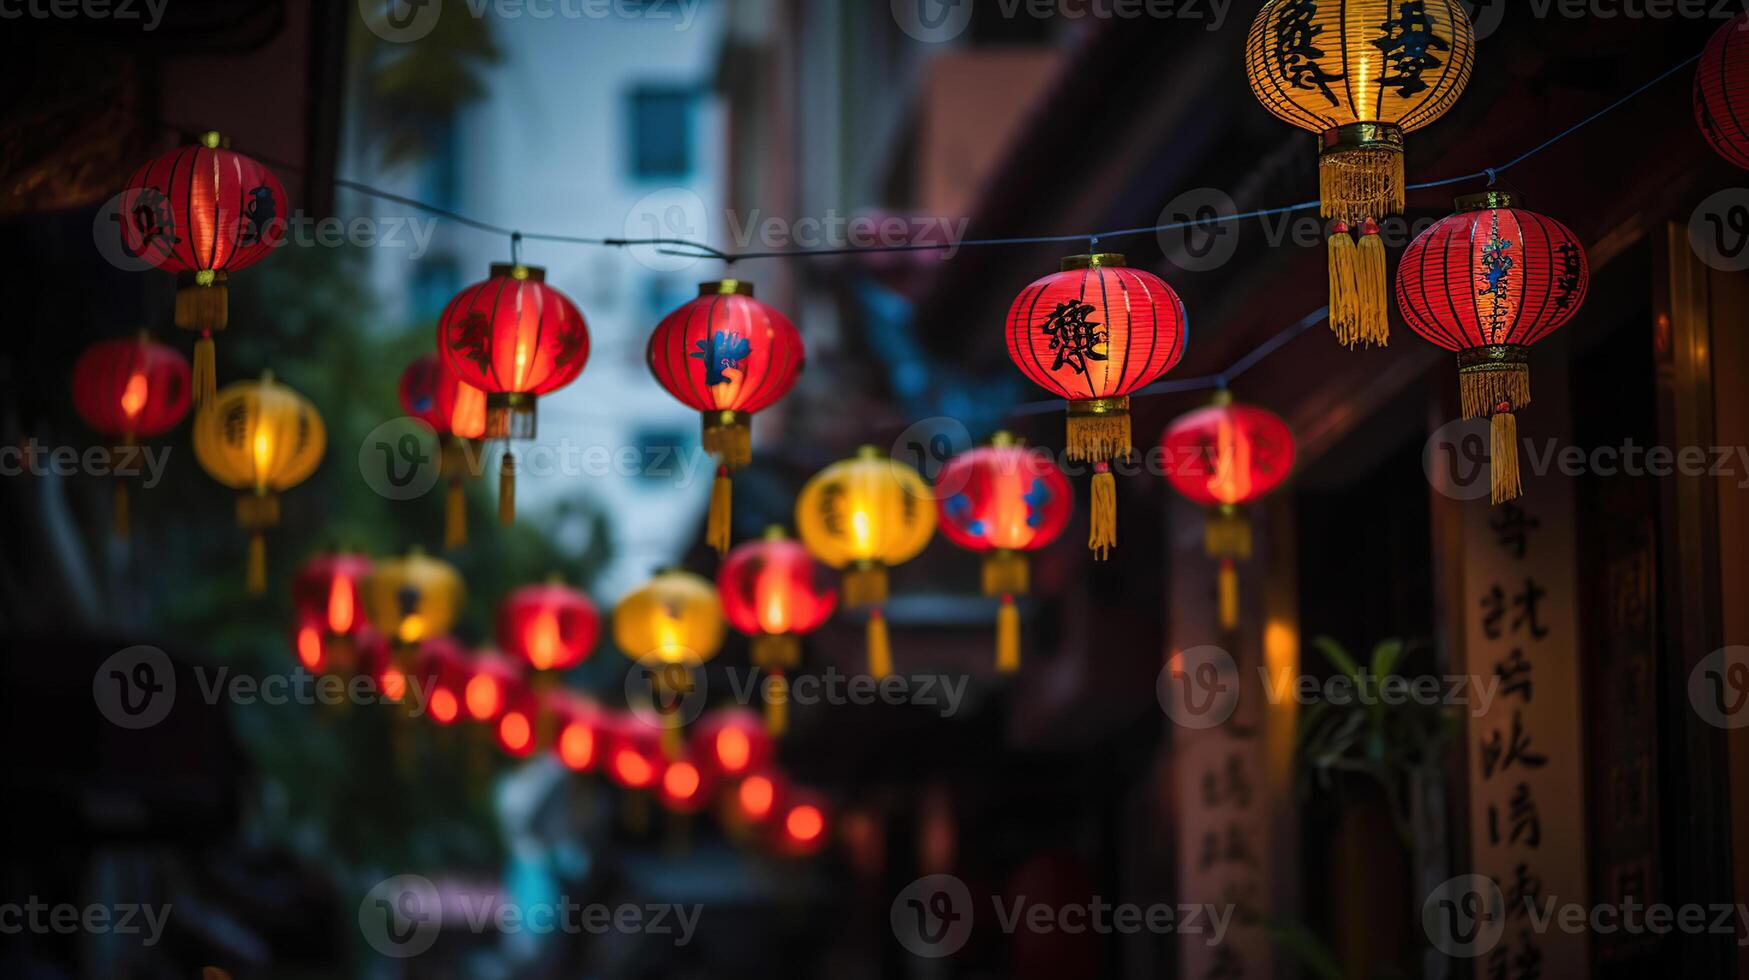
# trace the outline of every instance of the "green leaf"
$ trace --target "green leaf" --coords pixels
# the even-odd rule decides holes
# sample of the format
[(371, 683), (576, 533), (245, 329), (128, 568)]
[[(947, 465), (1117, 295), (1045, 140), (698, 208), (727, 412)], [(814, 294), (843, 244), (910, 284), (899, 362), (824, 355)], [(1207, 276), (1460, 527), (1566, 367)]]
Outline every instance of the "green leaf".
[(1360, 678), (1360, 670), (1353, 658), (1331, 637), (1318, 637), (1313, 640), (1313, 644), (1335, 667), (1358, 685)]
[(1393, 674), (1404, 650), (1404, 642), (1400, 639), (1388, 639), (1377, 644), (1372, 654), (1371, 671), (1379, 679)]

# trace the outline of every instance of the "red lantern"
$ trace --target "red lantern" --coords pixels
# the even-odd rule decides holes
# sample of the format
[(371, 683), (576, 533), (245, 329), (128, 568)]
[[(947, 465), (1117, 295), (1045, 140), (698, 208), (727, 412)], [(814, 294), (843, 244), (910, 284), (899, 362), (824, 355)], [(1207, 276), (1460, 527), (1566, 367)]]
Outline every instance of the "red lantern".
[(288, 209), (284, 189), (271, 171), (255, 160), (230, 150), (226, 139), (216, 132), (207, 132), (194, 145), (181, 147), (153, 159), (131, 175), (119, 201), (118, 228), (124, 252), (179, 278), (174, 320), (179, 327), (200, 331), (193, 371), (193, 400), (197, 407), (206, 404), (217, 388), (211, 332), (224, 329), (228, 323), (227, 274), (252, 265), (268, 255), (284, 236)]
[(1706, 141), (1722, 157), (1739, 168), (1749, 169), (1749, 103), (1749, 13), (1742, 13), (1715, 32), (1700, 58), (1694, 82), (1694, 107), (1697, 122)]
[(824, 566), (815, 561), (802, 544), (786, 536), (780, 527), (771, 527), (762, 540), (743, 543), (728, 553), (719, 572), (718, 591), (725, 617), (735, 629), (751, 637), (751, 658), (754, 665), (768, 672), (765, 694), (767, 730), (777, 736), (787, 728), (788, 691), (783, 672), (799, 667), (801, 655), (800, 637), (819, 628), (831, 615), (838, 599)]
[(522, 684), (522, 671), (518, 664), (493, 651), (478, 651), (469, 666), (469, 675), (463, 690), (463, 706), (468, 718), (476, 722), (494, 723), (504, 711), (512, 692)]
[(711, 712), (699, 721), (691, 735), (689, 756), (714, 774), (727, 779), (736, 779), (764, 767), (771, 757), (773, 749), (772, 741), (761, 720), (756, 714), (739, 707)]
[(451, 637), (444, 636), (427, 639), (420, 648), (417, 672), (419, 681), (424, 685), (425, 713), (435, 724), (447, 726), (462, 720), (465, 688), (470, 676), (470, 666), (468, 658), (461, 645)]
[(607, 717), (603, 726), (605, 762), (609, 778), (624, 789), (637, 790), (652, 788), (667, 762), (660, 746), (660, 737), (657, 731), (628, 712)]
[(399, 703), (405, 696), (407, 689), (407, 678), (393, 647), (384, 635), (367, 626), (360, 629), (354, 636), (357, 653), (358, 672), (371, 680), (373, 687), (384, 702)]
[(697, 812), (710, 800), (713, 787), (713, 775), (708, 767), (690, 758), (683, 757), (671, 760), (664, 759), (658, 787), (658, 795), (663, 805), (672, 812), (686, 814)]
[(540, 732), (542, 705), (539, 696), (527, 684), (517, 681), (506, 685), (504, 692), (504, 706), (494, 725), (494, 737), (503, 751), (514, 758), (526, 758), (533, 755), (542, 741)]
[(580, 772), (589, 771), (597, 766), (603, 751), (603, 713), (599, 707), (585, 698), (561, 689), (548, 693), (546, 709), (554, 718), (557, 732), (554, 742), (554, 750), (561, 762), (569, 769)]
[[(333, 668), (348, 673), (354, 668), (351, 636), (366, 625), (358, 585), (371, 569), (370, 558), (360, 554), (344, 552), (318, 554), (303, 565), (292, 581), (292, 599), (300, 627), (297, 638), (299, 660), (312, 672)], [(328, 652), (331, 647), (336, 656), (330, 657)]]
[[(138, 337), (100, 341), (87, 348), (76, 361), (73, 373), (74, 406), (86, 424), (100, 435), (121, 441), (126, 457), (139, 440), (157, 437), (177, 425), (188, 415), (190, 374), (187, 360), (175, 349), (153, 342), (143, 331)], [(126, 484), (118, 478), (114, 488), (114, 533), (126, 538), (130, 522)]]
[(440, 454), (440, 474), (447, 478), (445, 549), (454, 549), (466, 542), (466, 515), (463, 483), (479, 450), (477, 442), (485, 433), (485, 392), (461, 381), (438, 354), (428, 353), (415, 358), (402, 373), (398, 389), (401, 403), (407, 414), (428, 424), (438, 434)]
[[(438, 345), (448, 367), (464, 383), (486, 392), (485, 438), (527, 439), (535, 436), (535, 400), (572, 382), (585, 367), (591, 344), (583, 315), (569, 298), (544, 282), (544, 269), (516, 264), (494, 264), (487, 280), (468, 287), (451, 300), (440, 317), (437, 333)], [(500, 519), (506, 525), (514, 520), (514, 457), (506, 450), (501, 464)]]
[(500, 645), (507, 654), (525, 661), (537, 671), (564, 671), (583, 661), (593, 651), (599, 635), (600, 624), (597, 609), (584, 593), (554, 581), (543, 584), (524, 586), (510, 592), (500, 607), (497, 624), (497, 634)]
[(751, 462), (750, 435), (751, 416), (777, 402), (793, 387), (804, 365), (804, 349), (798, 330), (780, 311), (753, 298), (753, 283), (728, 279), (700, 284), (699, 296), (664, 317), (651, 336), (647, 350), (648, 364), (659, 383), (678, 400), (703, 414), (703, 445), (720, 460), (709, 511), (707, 541), (721, 553), (728, 551), (730, 536), (730, 472)]
[(733, 793), (732, 802), (735, 814), (749, 823), (758, 824), (770, 818), (778, 809), (785, 793), (785, 787), (781, 776), (772, 769), (762, 769), (751, 773), (740, 780)]
[(1513, 206), (1509, 194), (1492, 191), (1458, 199), (1457, 212), (1424, 231), (1405, 251), (1397, 276), (1397, 296), (1404, 320), (1427, 341), (1458, 353), (1462, 410), (1465, 418), (1489, 417), (1491, 433), (1492, 500), (1497, 504), (1521, 495), (1515, 412), (1530, 404), (1528, 347), (1558, 329), (1576, 314), (1588, 292), (1589, 274), (1585, 251), (1571, 231), (1555, 220)]
[(1127, 459), (1132, 449), (1128, 396), (1163, 375), (1183, 357), (1187, 335), (1185, 310), (1177, 294), (1160, 277), (1127, 267), (1121, 254), (1094, 254), (1065, 258), (1059, 273), (1042, 278), (1022, 291), (1009, 310), (1006, 329), (1010, 358), (1035, 383), (1068, 401), (1067, 454), (1071, 460), (1094, 463), (1090, 547), (1102, 561), (1116, 542), (1116, 490), (1109, 463), (1113, 459)]
[(1004, 673), (1019, 669), (1019, 619), (1014, 597), (1029, 590), (1029, 568), (1023, 552), (1041, 549), (1059, 537), (1070, 517), (1072, 486), (1046, 452), (1021, 446), (1010, 433), (998, 432), (988, 447), (979, 447), (950, 460), (938, 479), (939, 526), (955, 545), (984, 555), (983, 590), (986, 595), (999, 596), (997, 668)]
[(1182, 496), (1210, 510), (1205, 526), (1205, 553), (1219, 560), (1219, 617), (1222, 628), (1231, 629), (1237, 625), (1238, 597), (1236, 561), (1249, 558), (1252, 550), (1251, 529), (1241, 509), (1272, 491), (1290, 474), (1296, 451), (1291, 429), (1275, 414), (1257, 407), (1233, 402), (1230, 393), (1222, 390), (1211, 405), (1178, 418), (1166, 429), (1162, 439), (1167, 479)]
[(778, 820), (774, 829), (777, 834), (777, 845), (782, 852), (795, 856), (813, 855), (822, 849), (828, 838), (828, 811), (823, 801), (817, 795), (804, 791), (796, 791), (786, 795), (780, 806)]

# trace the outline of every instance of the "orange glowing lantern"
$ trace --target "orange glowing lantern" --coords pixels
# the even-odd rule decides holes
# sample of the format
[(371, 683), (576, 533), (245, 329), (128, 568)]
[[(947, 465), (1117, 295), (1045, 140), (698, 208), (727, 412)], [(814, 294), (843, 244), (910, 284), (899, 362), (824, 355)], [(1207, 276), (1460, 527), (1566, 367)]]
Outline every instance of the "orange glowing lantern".
[(559, 690), (548, 693), (546, 711), (556, 719), (557, 734), (554, 743), (554, 751), (562, 763), (571, 771), (586, 772), (596, 768), (603, 751), (602, 741), (603, 719), (602, 711), (594, 702), (568, 691)]
[(727, 779), (738, 779), (749, 773), (763, 768), (770, 760), (773, 750), (772, 742), (760, 718), (754, 713), (742, 708), (732, 708), (712, 712), (704, 717), (694, 729), (690, 742), (690, 756), (713, 773)]
[(760, 770), (745, 776), (736, 787), (732, 799), (735, 813), (749, 823), (758, 824), (770, 818), (777, 809), (784, 792), (782, 778), (772, 770)]
[(605, 762), (609, 778), (618, 785), (628, 790), (644, 790), (652, 787), (665, 766), (666, 761), (657, 731), (630, 713), (620, 713), (606, 717), (603, 732)]
[(836, 592), (826, 580), (825, 570), (800, 543), (788, 538), (781, 527), (768, 528), (763, 540), (743, 543), (730, 550), (719, 573), (718, 592), (726, 618), (737, 630), (751, 637), (750, 651), (753, 664), (768, 673), (765, 695), (767, 731), (776, 736), (786, 730), (788, 698), (784, 672), (799, 667), (801, 656), (800, 637), (819, 628), (831, 615), (836, 604)]
[(518, 759), (531, 757), (540, 746), (542, 705), (540, 696), (525, 683), (518, 681), (508, 685), (504, 692), (503, 710), (496, 720), (494, 727), (494, 736), (499, 746), (506, 754)]
[(782, 852), (795, 856), (806, 856), (818, 853), (824, 846), (828, 838), (828, 811), (823, 801), (816, 795), (806, 791), (796, 791), (786, 795), (779, 808), (779, 816), (775, 826), (777, 846)]
[(504, 711), (511, 691), (523, 683), (521, 666), (494, 651), (478, 651), (468, 666), (468, 676), (463, 688), (463, 706), (469, 720), (481, 723), (494, 723)]
[(686, 814), (697, 812), (710, 800), (713, 785), (712, 773), (707, 767), (689, 758), (683, 757), (664, 761), (658, 786), (658, 796), (663, 805), (672, 812)]
[(522, 660), (539, 672), (564, 671), (580, 663), (593, 651), (599, 636), (599, 614), (586, 594), (564, 585), (556, 576), (547, 583), (520, 587), (512, 591), (500, 606), (497, 625), (499, 643), (506, 653)]
[(424, 685), (425, 713), (435, 723), (441, 726), (448, 726), (462, 720), (464, 690), (469, 677), (468, 659), (461, 645), (451, 637), (432, 637), (423, 643), (417, 669), (418, 680)]

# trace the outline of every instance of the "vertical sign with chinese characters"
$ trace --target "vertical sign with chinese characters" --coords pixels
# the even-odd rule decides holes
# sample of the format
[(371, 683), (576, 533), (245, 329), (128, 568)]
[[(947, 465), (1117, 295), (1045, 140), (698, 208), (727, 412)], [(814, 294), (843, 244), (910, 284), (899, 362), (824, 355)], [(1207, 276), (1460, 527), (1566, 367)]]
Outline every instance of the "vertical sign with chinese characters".
[[(1587, 904), (1581, 696), (1572, 483), (1557, 473), (1529, 478), (1522, 499), (1491, 507), (1482, 501), (1463, 504), (1465, 671), (1480, 683), (1495, 682), (1493, 701), (1484, 714), (1467, 714), (1472, 871), (1492, 878), (1505, 899), (1503, 931), (1495, 946), (1479, 953), (1477, 976), (1515, 980), (1588, 975), (1588, 934), (1562, 931), (1558, 919), (1547, 916), (1549, 905)], [(1543, 412), (1537, 420), (1544, 433), (1558, 431)]]

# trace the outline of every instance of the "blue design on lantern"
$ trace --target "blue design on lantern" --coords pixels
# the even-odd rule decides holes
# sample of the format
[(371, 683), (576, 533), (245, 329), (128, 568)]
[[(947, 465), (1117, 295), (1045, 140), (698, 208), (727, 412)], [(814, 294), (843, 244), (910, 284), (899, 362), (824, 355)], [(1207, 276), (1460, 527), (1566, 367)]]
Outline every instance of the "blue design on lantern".
[(964, 493), (957, 493), (947, 499), (944, 504), (944, 510), (949, 519), (962, 526), (970, 535), (983, 536), (986, 530), (983, 521), (971, 517), (972, 503)]
[(689, 356), (703, 360), (706, 367), (706, 386), (712, 386), (728, 383), (729, 379), (724, 372), (730, 369), (740, 369), (741, 363), (751, 352), (751, 340), (733, 331), (716, 331), (710, 340), (700, 340), (694, 345), (699, 349)]
[(1050, 502), (1052, 495), (1047, 482), (1041, 478), (1035, 478), (1031, 487), (1023, 498), (1028, 506), (1027, 526), (1036, 529), (1042, 525), (1044, 514), (1044, 506)]

